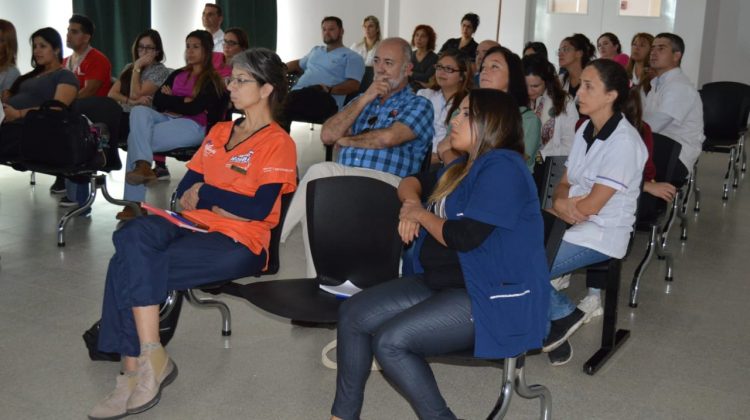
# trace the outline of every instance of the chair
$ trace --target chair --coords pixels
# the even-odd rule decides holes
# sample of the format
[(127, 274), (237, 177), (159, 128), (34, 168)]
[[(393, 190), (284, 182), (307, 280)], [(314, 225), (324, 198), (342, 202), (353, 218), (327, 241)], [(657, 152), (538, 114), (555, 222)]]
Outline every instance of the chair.
[(635, 226), (636, 230), (650, 232), (646, 253), (634, 273), (633, 280), (631, 285), (629, 307), (637, 308), (637, 296), (641, 277), (646, 269), (654, 253), (666, 260), (667, 268), (665, 280), (672, 281), (673, 258), (665, 250), (666, 243), (665, 238), (676, 214), (682, 219), (682, 237), (687, 238), (687, 222), (685, 217), (678, 209), (681, 199), (683, 179), (674, 179), (681, 149), (681, 144), (665, 136), (658, 134), (654, 134), (653, 158), (656, 168), (656, 181), (671, 183), (680, 189), (669, 207), (669, 215), (662, 229), (662, 223), (667, 213), (667, 205), (663, 200), (642, 191), (640, 196)]
[(540, 203), (542, 209), (547, 209), (553, 207), (552, 198), (554, 189), (560, 181), (566, 170), (565, 163), (567, 160), (567, 156), (550, 156), (545, 159), (542, 170), (543, 174), (541, 178), (541, 183), (537, 184)]
[(234, 285), (226, 292), (246, 299), (251, 303), (270, 313), (304, 323), (332, 324), (337, 322), (339, 305), (343, 301), (320, 289), (321, 284), (336, 285), (348, 280), (360, 288), (365, 288), (397, 277), (401, 243), (397, 230), (399, 212), (401, 204), (397, 197), (395, 188), (379, 180), (356, 176), (343, 176), (319, 179), (309, 182), (306, 199), (308, 232), (312, 257), (318, 277), (310, 278), (266, 281), (243, 285)]
[[(629, 336), (629, 330), (617, 330), (617, 308), (621, 268), (621, 259), (611, 259), (606, 261), (586, 267), (586, 277), (587, 287), (599, 288), (605, 290), (604, 311), (600, 349), (585, 362), (583, 369), (587, 374), (592, 375), (610, 358)], [(542, 183), (539, 187), (539, 196), (543, 209), (552, 207), (552, 196), (555, 188), (565, 172), (564, 162), (568, 159), (564, 156), (555, 156), (545, 159)], [(552, 265), (552, 259), (548, 262)], [(548, 258), (550, 257), (548, 247)]]
[[(181, 297), (184, 296), (194, 306), (213, 307), (220, 311), (222, 322), (221, 335), (226, 336), (231, 336), (231, 313), (229, 307), (222, 301), (209, 297), (201, 297), (196, 294), (196, 289), (189, 289), (182, 291), (174, 290), (169, 292), (166, 301), (160, 306), (160, 320), (164, 320), (176, 309), (179, 315), (179, 305), (181, 305)], [(271, 237), (268, 252), (268, 269), (254, 275), (259, 276), (276, 274), (280, 268), (279, 257), (279, 246), (282, 227), (294, 192), (281, 195), (281, 213), (279, 223), (271, 231)], [(234, 288), (231, 280), (206, 285), (200, 288), (201, 291), (215, 295), (222, 293), (230, 293)], [(173, 193), (171, 201), (171, 210), (176, 211), (176, 193)]]
[(728, 200), (730, 181), (733, 188), (737, 188), (739, 181), (738, 171), (746, 172), (746, 152), (744, 146), (745, 134), (748, 129), (748, 116), (750, 112), (750, 86), (736, 82), (714, 82), (703, 85), (700, 94), (703, 105), (704, 128), (705, 140), (703, 144), (703, 151), (729, 153), (729, 159), (724, 179), (722, 200)]

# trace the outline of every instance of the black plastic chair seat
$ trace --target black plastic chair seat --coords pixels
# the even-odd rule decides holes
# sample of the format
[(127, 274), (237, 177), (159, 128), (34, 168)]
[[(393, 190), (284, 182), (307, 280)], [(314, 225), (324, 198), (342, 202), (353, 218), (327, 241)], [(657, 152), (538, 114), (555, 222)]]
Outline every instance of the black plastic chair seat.
[(186, 147), (174, 149), (168, 151), (162, 152), (158, 152), (158, 154), (164, 154), (165, 156), (173, 158), (179, 161), (189, 161), (198, 150), (200, 146), (194, 146), (190, 147)]
[[(318, 284), (323, 283), (317, 279), (288, 279), (257, 282), (246, 285), (231, 284), (223, 287), (222, 292), (243, 298), (259, 308), (282, 317), (294, 320), (302, 320), (312, 323), (336, 323), (338, 319), (338, 310), (340, 305), (344, 300), (320, 289)], [(339, 282), (328, 282), (336, 285)]]

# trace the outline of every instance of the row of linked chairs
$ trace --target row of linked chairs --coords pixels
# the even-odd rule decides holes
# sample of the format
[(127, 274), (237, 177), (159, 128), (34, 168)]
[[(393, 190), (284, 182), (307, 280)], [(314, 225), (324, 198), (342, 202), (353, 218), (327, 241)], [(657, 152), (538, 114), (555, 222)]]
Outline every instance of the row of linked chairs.
[[(360, 288), (370, 287), (383, 281), (397, 277), (402, 245), (397, 233), (398, 216), (400, 205), (395, 188), (383, 182), (365, 177), (348, 176), (319, 179), (309, 182), (306, 196), (308, 232), (313, 262), (318, 274), (316, 278), (304, 278), (247, 282), (242, 279), (230, 279), (205, 285), (198, 290), (173, 291), (161, 309), (163, 318), (174, 314), (173, 306), (181, 301), (182, 295), (192, 304), (219, 308), (221, 315), (223, 336), (231, 336), (231, 316), (229, 307), (218, 299), (199, 294), (227, 294), (246, 299), (252, 304), (268, 312), (291, 320), (296, 325), (335, 325), (341, 300), (320, 289), (320, 285), (337, 285), (348, 279)], [(587, 285), (605, 290), (604, 315), (602, 324), (601, 347), (583, 365), (583, 371), (593, 376), (605, 363), (629, 337), (630, 331), (617, 328), (617, 307), (620, 283), (621, 261), (616, 258), (585, 268)], [(487, 419), (499, 419), (505, 416), (514, 392), (525, 398), (538, 398), (540, 402), (540, 419), (551, 419), (551, 393), (545, 386), (527, 384), (524, 369), (526, 353), (537, 353), (540, 349), (528, 349), (528, 352), (496, 362), (503, 366), (499, 395)], [(559, 247), (567, 224), (544, 211), (545, 241), (548, 263), (552, 263)], [(272, 242), (269, 252), (271, 260), (270, 269), (256, 276), (275, 273), (279, 266), (279, 235), (286, 209), (292, 194), (282, 197), (282, 221), (272, 232)], [(544, 185), (540, 185), (542, 203), (561, 176), (562, 162), (558, 159), (548, 159), (545, 165)], [(473, 359), (471, 352), (443, 356), (438, 361)]]

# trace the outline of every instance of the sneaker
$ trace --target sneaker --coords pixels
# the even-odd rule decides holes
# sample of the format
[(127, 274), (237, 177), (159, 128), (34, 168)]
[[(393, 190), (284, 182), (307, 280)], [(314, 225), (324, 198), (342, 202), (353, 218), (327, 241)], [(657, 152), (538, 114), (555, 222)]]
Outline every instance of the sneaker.
[(165, 181), (170, 180), (170, 173), (167, 167), (165, 166), (161, 166), (157, 165), (152, 169), (158, 181)]
[(50, 188), (50, 193), (55, 194), (65, 194), (66, 192), (65, 180), (64, 177), (57, 176), (53, 184)]
[(122, 418), (128, 415), (126, 407), (128, 400), (136, 387), (137, 377), (121, 374), (116, 377), (116, 386), (114, 390), (95, 406), (87, 417), (92, 420), (110, 420)]
[[(162, 389), (173, 382), (178, 373), (177, 367), (167, 354), (164, 366), (156, 373), (151, 361), (150, 353), (146, 353), (141, 355), (138, 360), (138, 379), (136, 387), (127, 402), (127, 414), (134, 414), (143, 412), (153, 407), (159, 402)], [(154, 350), (164, 352), (163, 347), (158, 350)]]
[(584, 323), (588, 323), (594, 318), (603, 315), (603, 308), (601, 304), (601, 300), (600, 296), (596, 295), (587, 295), (578, 303), (578, 308), (585, 313), (584, 319)]
[(59, 206), (64, 208), (73, 207), (78, 207), (79, 205), (77, 201), (71, 200), (67, 197), (62, 197), (59, 202)]
[(568, 273), (560, 277), (555, 278), (550, 281), (551, 284), (554, 289), (559, 291), (569, 287), (569, 286), (571, 275), (572, 274)]
[(135, 185), (147, 184), (156, 180), (156, 175), (152, 169), (150, 163), (142, 160), (137, 161), (133, 170), (126, 173), (125, 179), (128, 184)]
[(567, 340), (560, 345), (555, 349), (548, 353), (548, 357), (551, 365), (554, 366), (559, 366), (563, 365), (567, 363), (572, 359), (573, 351), (572, 347), (569, 341)]
[(550, 331), (544, 343), (543, 352), (550, 352), (564, 343), (583, 323), (586, 314), (577, 307), (571, 314), (561, 319), (552, 321)]

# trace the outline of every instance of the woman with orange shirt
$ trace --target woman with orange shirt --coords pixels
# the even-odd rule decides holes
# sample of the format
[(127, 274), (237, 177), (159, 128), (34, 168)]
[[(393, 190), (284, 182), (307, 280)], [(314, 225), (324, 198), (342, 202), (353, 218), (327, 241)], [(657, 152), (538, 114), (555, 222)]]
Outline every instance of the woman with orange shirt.
[(94, 408), (88, 417), (92, 419), (116, 418), (144, 411), (158, 403), (161, 389), (173, 381), (177, 374), (177, 367), (159, 343), (159, 304), (164, 301), (169, 290), (182, 290), (213, 282), (248, 276), (260, 272), (266, 265), (271, 228), (278, 224), (280, 216), (280, 196), (296, 189), (296, 152), (293, 140), (274, 120), (274, 116), (287, 91), (284, 64), (271, 50), (258, 48), (245, 51), (234, 58), (232, 75), (227, 81), (231, 99), (237, 109), (243, 110), (246, 117), (237, 121), (217, 123), (209, 132), (199, 150), (187, 165), (188, 171), (177, 190), (184, 217), (208, 228), (206, 234), (179, 227), (158, 216), (139, 217), (127, 223), (112, 236), (116, 251), (110, 262), (105, 288), (101, 326), (98, 346), (101, 351), (121, 354), (123, 358), (122, 372), (117, 378), (115, 390)]

